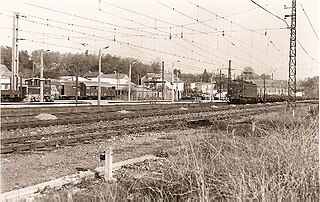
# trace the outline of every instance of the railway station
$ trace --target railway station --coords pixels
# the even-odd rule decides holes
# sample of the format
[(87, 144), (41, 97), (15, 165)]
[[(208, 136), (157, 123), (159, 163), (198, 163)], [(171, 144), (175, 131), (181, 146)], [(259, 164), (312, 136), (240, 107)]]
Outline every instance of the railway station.
[(319, 1), (293, 0), (277, 1), (247, 0), (229, 1), (169, 0), (153, 1), (123, 0), (75, 1), (4, 0), (0, 10), (0, 33), (1, 155), (1, 176), (0, 201), (213, 201), (283, 201), (319, 201), (319, 56), (318, 35), (319, 31), (317, 14), (320, 7)]

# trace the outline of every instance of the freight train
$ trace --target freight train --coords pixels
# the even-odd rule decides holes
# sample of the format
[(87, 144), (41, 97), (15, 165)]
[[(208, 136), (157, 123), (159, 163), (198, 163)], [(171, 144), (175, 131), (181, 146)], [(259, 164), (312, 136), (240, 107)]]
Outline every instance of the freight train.
[[(70, 100), (76, 99), (76, 94), (78, 97), (78, 99), (91, 100), (97, 99), (98, 97), (98, 82), (92, 81), (83, 81), (79, 82), (78, 86), (78, 90), (76, 92), (76, 84), (74, 81), (66, 80), (52, 80), (51, 85), (56, 90), (52, 91), (53, 96), (54, 94), (55, 99)], [(109, 83), (101, 82), (101, 99), (111, 100), (115, 98), (118, 92), (116, 91), (115, 87), (111, 86)]]
[[(265, 95), (258, 94), (258, 89), (256, 84), (250, 81), (240, 80), (233, 80), (230, 85), (230, 88), (228, 94), (228, 100), (230, 104), (250, 104), (266, 102), (278, 102), (289, 101), (289, 100), (288, 96), (284, 94), (282, 95), (269, 95), (263, 94)], [(303, 98), (297, 98), (297, 100), (301, 100)]]
[[(98, 99), (98, 82), (90, 81), (85, 81), (79, 82), (78, 86), (78, 90), (76, 92), (76, 82), (68, 80), (48, 79), (43, 79), (44, 88), (43, 91), (44, 102), (52, 101), (60, 99), (63, 100), (72, 100), (76, 99), (76, 93), (79, 99), (88, 100)], [(24, 84), (21, 83), (17, 90), (1, 90), (1, 102), (20, 102), (24, 100), (30, 102), (40, 102), (40, 78), (30, 78), (24, 80)], [(101, 82), (101, 99), (110, 100), (115, 99), (118, 94), (124, 94), (120, 90), (116, 90), (115, 87), (108, 83)]]

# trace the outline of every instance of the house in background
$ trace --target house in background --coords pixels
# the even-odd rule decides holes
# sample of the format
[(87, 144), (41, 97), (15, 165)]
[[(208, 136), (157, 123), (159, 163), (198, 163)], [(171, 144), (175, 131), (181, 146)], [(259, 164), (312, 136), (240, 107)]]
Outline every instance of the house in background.
[(287, 81), (285, 80), (276, 80), (266, 79), (265, 81), (262, 79), (256, 79), (251, 81), (257, 85), (257, 94), (261, 96), (264, 96), (264, 90), (266, 95), (277, 95), (279, 96), (284, 95), (288, 95), (288, 90)]
[(5, 65), (0, 65), (0, 73), (1, 77), (0, 80), (1, 86), (1, 90), (8, 90), (10, 89), (10, 85), (12, 73)]
[[(128, 89), (129, 79), (128, 75), (124, 74), (105, 74), (101, 73), (101, 82), (106, 83), (108, 83), (117, 90), (123, 90)], [(84, 77), (92, 81), (98, 82), (98, 72), (88, 72), (88, 73), (84, 75)]]
[(181, 98), (181, 96), (184, 90), (184, 82), (178, 78), (174, 76), (173, 78), (174, 82), (172, 82), (172, 75), (170, 74), (164, 74), (164, 81), (162, 81), (162, 75), (160, 74), (152, 73), (148, 73), (143, 77), (141, 78), (141, 82), (143, 86), (146, 90), (151, 90), (157, 92), (157, 97), (162, 97), (162, 84), (164, 84), (164, 96), (163, 94), (164, 99), (172, 99), (172, 88), (174, 91), (175, 100)]
[(212, 93), (214, 96), (217, 92), (217, 90), (215, 88), (216, 84), (215, 81), (212, 83), (202, 82), (198, 82), (190, 83), (190, 89), (193, 91), (197, 91), (202, 93), (203, 94), (211, 95), (210, 94)]

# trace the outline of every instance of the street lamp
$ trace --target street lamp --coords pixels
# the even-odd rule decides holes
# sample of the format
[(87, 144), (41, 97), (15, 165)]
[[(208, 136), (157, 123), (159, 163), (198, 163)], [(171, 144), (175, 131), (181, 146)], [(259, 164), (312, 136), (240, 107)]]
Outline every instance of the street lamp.
[[(171, 83), (172, 91), (172, 103), (173, 103), (175, 99), (174, 96), (175, 98), (174, 86), (173, 88), (174, 82), (174, 62), (172, 62), (172, 80), (171, 81), (172, 85)], [(181, 61), (178, 61), (180, 60), (176, 61), (177, 63)]]
[(131, 99), (131, 71), (132, 65), (137, 64), (137, 62), (133, 62), (133, 63), (129, 65), (129, 76), (128, 91), (128, 101), (132, 100)]
[(44, 52), (48, 52), (49, 50), (44, 51), (42, 48), (40, 51), (41, 68), (40, 73), (40, 101), (42, 104), (44, 97), (44, 93), (43, 95), (44, 91), (43, 93), (44, 89), (43, 76), (44, 67), (43, 64), (43, 58)]
[[(100, 106), (101, 96), (101, 63), (102, 53), (102, 49), (100, 49), (99, 50), (99, 66), (98, 81), (98, 106)], [(106, 49), (110, 47), (108, 46), (107, 46), (103, 48), (104, 49)]]

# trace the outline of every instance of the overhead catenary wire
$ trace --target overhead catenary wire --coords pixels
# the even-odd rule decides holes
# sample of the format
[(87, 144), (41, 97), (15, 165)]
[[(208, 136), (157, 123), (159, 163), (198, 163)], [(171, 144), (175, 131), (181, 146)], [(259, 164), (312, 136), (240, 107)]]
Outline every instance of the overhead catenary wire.
[[(198, 20), (178, 10), (173, 7), (172, 9), (170, 6), (169, 6), (161, 2), (157, 1), (156, 2), (158, 3), (169, 9), (171, 9), (176, 12), (186, 17), (195, 21), (199, 21)], [(204, 23), (200, 23), (203, 24), (205, 26), (217, 31), (218, 29)], [(223, 34), (226, 36), (227, 36), (227, 34)], [(262, 51), (258, 49), (256, 49), (259, 51)], [(236, 37), (232, 37), (233, 39)], [(214, 15), (219, 16), (215, 14), (214, 14)], [(212, 12), (210, 13), (213, 14)], [(196, 6), (198, 6), (197, 4)], [(280, 51), (279, 49), (278, 51)]]
[[(70, 16), (79, 17), (79, 16), (71, 14), (69, 14)], [(66, 12), (63, 12), (61, 13), (66, 14)], [(60, 12), (58, 11), (57, 11), (55, 12)], [(46, 7), (45, 9), (47, 9)], [(51, 8), (50, 10), (52, 10)], [(97, 21), (96, 19), (95, 21)], [(40, 5), (40, 7), (41, 7), (41, 6)], [(130, 12), (131, 12), (131, 11), (130, 10)], [(93, 37), (94, 37), (94, 36), (93, 35)]]
[[(41, 24), (45, 26), (48, 26), (60, 29), (64, 29), (68, 31), (80, 34), (84, 34), (85, 35), (95, 37), (99, 37), (93, 34), (90, 34), (78, 31), (76, 31), (72, 29), (67, 29), (60, 26), (52, 25), (48, 23), (37, 22), (32, 20), (27, 19), (23, 19), (25, 20), (36, 23)], [(54, 12), (61, 12), (53, 9), (50, 9), (40, 6), (38, 7), (41, 8), (47, 9)], [(75, 24), (73, 23), (67, 23), (55, 20), (54, 22), (62, 23), (68, 25)], [(62, 14), (69, 15), (77, 17), (80, 17), (77, 15), (69, 14), (65, 12), (63, 12), (61, 11)], [(86, 19), (88, 19), (99, 22), (101, 21), (94, 20), (89, 18), (85, 18)], [(45, 18), (37, 18), (39, 19), (46, 20)], [(79, 16), (83, 19), (84, 17)], [(151, 32), (145, 32), (148, 33), (153, 33)], [(132, 28), (132, 29), (136, 30), (133, 28)], [(89, 28), (88, 26), (87, 28)]]
[[(285, 22), (285, 24), (289, 27), (290, 27), (286, 21), (278, 16), (274, 14), (268, 10), (266, 9), (262, 6), (255, 2), (255, 1), (252, 0), (250, 1), (257, 5), (262, 9), (268, 13), (284, 22)], [(319, 64), (319, 62), (314, 59), (306, 50), (303, 46), (301, 42), (297, 39), (298, 44), (299, 44), (308, 57), (315, 62)]]
[[(34, 20), (26, 19), (22, 19), (33, 23), (35, 23), (40, 24), (44, 26), (47, 26), (59, 29), (64, 30), (71, 32), (80, 34), (85, 35), (91, 37), (100, 38), (101, 40), (105, 39), (105, 37), (99, 36), (95, 34), (91, 34), (81, 31), (79, 31), (72, 29), (61, 27), (62, 26), (53, 25), (47, 22), (39, 22)], [(54, 21), (60, 23), (67, 25), (73, 24), (75, 23), (67, 23), (60, 21)], [(40, 19), (47, 21), (45, 18), (37, 18)], [(205, 61), (200, 60), (203, 62)], [(188, 58), (190, 58), (189, 56)]]
[[(254, 29), (250, 28), (249, 28), (238, 23), (234, 21), (228, 20), (225, 16), (221, 16), (197, 4), (196, 4), (189, 0), (186, 0), (186, 1), (195, 6), (196, 6), (201, 9), (217, 17), (217, 19), (221, 19), (231, 23), (240, 27), (243, 29), (247, 30), (265, 37), (269, 40), (267, 41), (271, 41), (272, 40), (268, 37), (267, 37), (265, 33), (261, 33)], [(279, 50), (279, 48), (273, 43), (272, 45), (275, 47)], [(288, 26), (287, 27), (288, 29)]]
[(300, 42), (301, 41), (297, 41), (299, 45), (302, 49), (309, 57), (309, 58), (318, 64), (320, 63), (312, 57), (306, 50), (302, 45)]
[(319, 40), (318, 36), (314, 28), (314, 27), (311, 22), (305, 10), (302, 5), (301, 3), (300, 5), (310, 25), (317, 39)]

